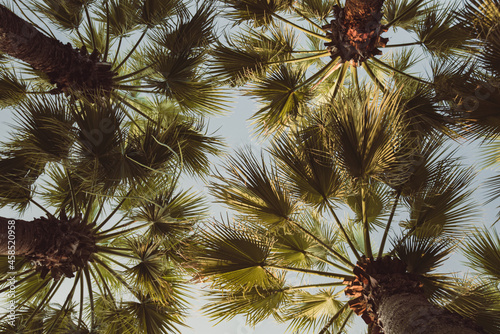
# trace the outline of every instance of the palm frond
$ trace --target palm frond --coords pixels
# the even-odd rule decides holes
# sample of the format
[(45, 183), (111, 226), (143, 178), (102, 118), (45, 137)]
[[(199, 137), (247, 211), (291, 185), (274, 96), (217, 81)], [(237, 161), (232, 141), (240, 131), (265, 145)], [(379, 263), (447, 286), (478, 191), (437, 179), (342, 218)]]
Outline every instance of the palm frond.
[(13, 141), (9, 145), (13, 149), (18, 151), (29, 160), (41, 160), (42, 156), (47, 162), (57, 162), (67, 158), (74, 140), (74, 133), (72, 128), (74, 121), (67, 104), (67, 100), (54, 97), (47, 97), (41, 96), (28, 99), (21, 103), (17, 110), (16, 119), (17, 126), (15, 126), (16, 134)]
[(0, 205), (4, 207), (8, 205), (22, 213), (28, 206), (32, 197), (34, 188), (34, 184), (42, 172), (45, 164), (41, 161), (34, 161), (26, 159), (26, 157), (20, 156), (14, 153), (10, 156), (2, 159), (0, 159)]
[(310, 19), (315, 20), (322, 26), (324, 21), (328, 20), (332, 15), (334, 5), (332, 1), (322, 0), (302, 0), (297, 3), (297, 10), (306, 17)]
[(471, 195), (473, 191), (469, 188), (475, 173), (470, 169), (461, 170), (456, 166), (449, 169), (446, 174), (442, 168), (438, 171), (437, 177), (422, 191), (410, 200), (410, 219), (401, 225), (420, 237), (443, 236), (455, 236), (466, 232), (471, 223), (477, 217), (477, 213), (472, 203)]
[(168, 19), (176, 15), (182, 16), (186, 14), (185, 4), (180, 0), (145, 0), (141, 1), (134, 1), (133, 4), (138, 12), (137, 19), (139, 23), (151, 28), (155, 26), (164, 24), (168, 24)]
[(217, 178), (220, 183), (211, 182), (211, 191), (220, 203), (267, 224), (273, 225), (277, 225), (286, 221), (289, 216), (296, 210), (297, 205), (293, 198), (279, 178), (274, 165), (269, 166), (263, 159), (260, 163), (255, 156), (249, 151), (237, 151), (235, 157), (231, 157), (226, 168), (227, 176), (219, 175)]
[(206, 61), (206, 55), (203, 53), (192, 53), (188, 52), (178, 53), (170, 52), (161, 48), (146, 50), (143, 56), (147, 64), (152, 64), (152, 68), (155, 72), (150, 74), (144, 79), (147, 84), (151, 86), (154, 92), (162, 94), (166, 97), (176, 102), (183, 109), (190, 112), (199, 113), (220, 113), (224, 108), (225, 95), (216, 87), (212, 81), (204, 76), (201, 69), (201, 65)]
[(234, 35), (228, 39), (227, 45), (219, 44), (212, 52), (215, 59), (211, 72), (219, 78), (234, 85), (241, 85), (248, 81), (259, 77), (267, 71), (271, 65), (283, 60), (290, 59), (296, 41), (295, 37), (291, 31), (278, 26), (277, 28), (272, 28), (264, 32), (255, 31), (249, 28), (244, 28), (242, 32)]
[(305, 116), (308, 110), (307, 105), (313, 97), (313, 93), (308, 85), (303, 85), (305, 79), (306, 69), (302, 67), (292, 67), (284, 65), (271, 71), (267, 77), (259, 80), (254, 84), (250, 88), (246, 95), (251, 96), (259, 101), (264, 106), (255, 113), (252, 117), (253, 124), (257, 124), (257, 132), (269, 135), (280, 129), (287, 127), (295, 121), (297, 117)]
[(233, 0), (224, 0), (225, 4), (229, 10), (225, 14), (229, 19), (236, 23), (242, 23), (249, 22), (255, 27), (271, 25), (274, 21), (273, 14), (289, 10), (292, 6), (292, 1), (288, 0), (245, 0), (241, 1)]
[(93, 200), (91, 195), (86, 192), (92, 190), (82, 188), (82, 179), (77, 175), (73, 173), (68, 175), (68, 171), (60, 166), (52, 165), (46, 170), (47, 181), (41, 186), (42, 190), (41, 195), (49, 207), (53, 207), (56, 208), (57, 212), (65, 212), (71, 215), (76, 215), (84, 211), (87, 207), (89, 202)]
[(392, 172), (396, 173), (390, 183), (397, 183), (403, 180), (397, 180), (397, 171), (406, 163), (403, 155), (405, 154), (403, 149), (395, 149), (402, 143), (408, 142), (402, 132), (404, 127), (401, 120), (400, 101), (397, 92), (390, 93), (379, 100), (379, 91), (375, 89), (360, 99), (355, 93), (342, 95), (329, 107), (324, 127), (326, 135), (330, 143), (331, 154), (335, 157), (338, 165), (345, 169), (351, 178), (366, 181), (370, 178), (384, 179), (383, 174), (390, 176)]
[(30, 0), (31, 3), (37, 11), (49, 19), (59, 28), (63, 30), (73, 30), (78, 29), (82, 21), (84, 7), (91, 1), (87, 0), (43, 0), (42, 2)]
[(109, 0), (107, 4), (108, 8), (106, 12), (106, 5), (95, 9), (96, 19), (104, 23), (109, 21), (109, 28), (110, 34), (113, 38), (124, 37), (134, 32), (138, 27), (137, 16), (137, 8), (134, 7), (135, 0)]
[[(106, 33), (105, 23), (96, 22), (90, 26), (88, 23), (83, 24), (84, 29), (82, 35), (81, 33), (82, 40), (78, 39), (73, 40), (73, 45), (81, 45), (80, 48), (84, 48), (90, 52), (94, 51), (98, 52), (99, 55), (104, 54), (106, 47), (107, 40)], [(82, 41), (84, 43), (82, 46)]]
[(500, 27), (497, 26), (489, 32), (488, 36), (485, 42), (484, 49), (479, 58), (483, 67), (487, 70), (492, 72), (496, 77), (500, 76), (500, 56), (498, 55), (500, 51)]
[(283, 280), (277, 280), (272, 287), (266, 289), (255, 286), (248, 290), (242, 290), (227, 292), (212, 291), (208, 293), (210, 303), (205, 306), (204, 311), (210, 318), (219, 322), (232, 319), (238, 315), (245, 315), (247, 324), (254, 326), (258, 323), (272, 316), (277, 321), (282, 321), (280, 314), (280, 310), (283, 304), (286, 304), (290, 299), (286, 290)]
[(495, 284), (485, 282), (472, 287), (457, 297), (445, 306), (448, 310), (459, 314), (464, 317), (472, 320), (485, 331), (492, 334), (500, 332), (500, 320), (497, 315), (500, 310), (500, 292)]
[(473, 37), (484, 41), (488, 36), (492, 29), (496, 27), (500, 18), (500, 2), (497, 0), (470, 0), (465, 3), (463, 8), (457, 13), (461, 22), (470, 32)]
[(466, 241), (466, 245), (464, 249), (464, 254), (469, 261), (469, 266), (481, 274), (499, 280), (500, 278), (500, 237), (496, 231), (489, 231), (485, 229), (483, 230), (479, 230)]
[(0, 64), (0, 108), (3, 108), (20, 103), (26, 96), (28, 87), (26, 83), (18, 79), (15, 73), (11, 72)]
[(384, 2), (384, 7), (383, 11), (384, 15), (384, 18), (387, 23), (391, 22), (393, 26), (398, 27), (405, 29), (411, 30), (415, 25), (425, 14), (430, 12), (433, 8), (426, 7), (428, 0), (404, 0), (400, 1), (394, 0), (388, 0)]
[(419, 275), (427, 274), (433, 271), (443, 263), (453, 250), (455, 244), (448, 239), (438, 239), (430, 237), (424, 238), (419, 238), (413, 235), (403, 240), (393, 240), (393, 254), (405, 263), (407, 272)]
[(318, 259), (326, 258), (323, 250), (317, 247), (317, 245), (313, 239), (302, 233), (296, 230), (290, 231), (279, 230), (272, 234), (275, 242), (273, 245), (273, 256), (280, 259), (280, 263), (286, 266), (301, 268), (311, 268), (315, 265), (320, 265)]
[(151, 32), (151, 39), (159, 45), (161, 45), (174, 54), (193, 53), (203, 53), (215, 40), (213, 29), (214, 27), (214, 8), (209, 5), (203, 5), (193, 14), (188, 19), (181, 18), (173, 28), (162, 27)]
[(450, 128), (453, 123), (452, 119), (441, 110), (443, 109), (434, 103), (434, 98), (432, 89), (428, 86), (412, 80), (402, 80), (403, 88), (401, 92), (401, 99), (405, 106), (405, 110), (403, 117), (407, 124), (407, 128), (411, 136), (416, 136), (423, 137), (427, 135), (439, 135), (443, 133), (452, 136), (453, 132)]
[(328, 200), (341, 196), (343, 192), (343, 178), (341, 173), (335, 165), (334, 161), (328, 153), (321, 138), (318, 138), (318, 133), (310, 133), (312, 134), (296, 135), (291, 138), (283, 135), (276, 141), (272, 143), (270, 153), (277, 158), (280, 169), (288, 180), (290, 189), (299, 197), (307, 203), (322, 208)]
[(161, 240), (149, 240), (144, 237), (136, 237), (127, 239), (125, 244), (131, 251), (131, 255), (136, 258), (128, 265), (130, 269), (126, 272), (131, 283), (141, 291), (149, 296), (153, 301), (161, 305), (166, 305), (184, 308), (186, 305), (182, 291), (181, 277), (167, 261), (162, 245)]
[[(387, 217), (387, 208), (392, 195), (392, 189), (386, 187), (382, 184), (373, 182), (365, 186), (364, 195), (364, 200), (366, 204), (365, 212), (366, 218), (371, 228), (380, 227), (384, 227), (386, 223), (382, 220)], [(363, 219), (362, 203), (363, 199), (361, 192), (358, 190), (347, 195), (345, 199), (350, 208), (355, 214), (354, 222), (361, 223)]]
[(183, 233), (191, 231), (195, 221), (206, 215), (207, 207), (205, 200), (199, 194), (188, 191), (174, 191), (176, 183), (163, 177), (156, 180), (151, 180), (143, 185), (135, 184), (136, 190), (129, 195), (128, 203), (123, 206), (123, 210), (130, 210), (129, 215), (133, 220), (151, 223), (150, 232), (151, 237), (156, 237), (169, 243), (176, 243), (181, 239)]
[(467, 43), (470, 38), (466, 31), (461, 24), (457, 22), (455, 12), (456, 6), (451, 5), (438, 10), (427, 12), (425, 18), (419, 22), (415, 29), (417, 35), (420, 42), (425, 46), (425, 50), (436, 56), (445, 58), (451, 55), (459, 55), (467, 49)]
[(347, 308), (344, 303), (337, 299), (337, 294), (331, 289), (322, 289), (316, 293), (310, 293), (305, 291), (301, 291), (293, 295), (293, 303), (286, 309), (285, 314), (286, 319), (291, 321), (289, 327), (290, 330), (299, 330), (303, 333), (309, 333), (317, 330), (321, 328), (329, 321), (332, 316), (338, 315), (333, 327), (338, 329), (345, 318)]
[(217, 287), (226, 289), (247, 290), (254, 288), (271, 288), (276, 285), (278, 278), (274, 273), (265, 268), (268, 263), (272, 245), (272, 240), (263, 235), (249, 229), (218, 223), (203, 233), (200, 237), (201, 252), (196, 257), (196, 261), (201, 266), (199, 274), (202, 278), (209, 277), (213, 285)]

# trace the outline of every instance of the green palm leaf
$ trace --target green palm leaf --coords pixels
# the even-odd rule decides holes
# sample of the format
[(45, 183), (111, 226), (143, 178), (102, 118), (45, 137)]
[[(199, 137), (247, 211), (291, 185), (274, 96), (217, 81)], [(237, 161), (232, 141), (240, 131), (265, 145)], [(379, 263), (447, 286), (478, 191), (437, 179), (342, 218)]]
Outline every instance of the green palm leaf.
[(383, 12), (385, 21), (392, 23), (393, 26), (411, 30), (418, 21), (429, 11), (426, 7), (429, 1), (427, 0), (404, 0), (400, 1), (394, 0), (388, 0), (384, 2), (384, 8)]
[(464, 233), (468, 225), (476, 218), (476, 212), (474, 207), (471, 203), (471, 197), (472, 191), (468, 189), (474, 176), (472, 169), (461, 171), (456, 167), (449, 170), (455, 172), (442, 174), (445, 171), (440, 171), (437, 178), (432, 181), (424, 190), (409, 200), (410, 206), (410, 217), (408, 221), (402, 224), (406, 228), (411, 232), (415, 231), (416, 235), (420, 237), (445, 236), (455, 236), (459, 233)]
[(461, 315), (466, 318), (470, 319), (488, 333), (498, 333), (500, 330), (500, 321), (497, 315), (500, 310), (500, 292), (495, 284), (489, 283), (484, 283), (472, 287), (446, 305), (446, 308)]
[(83, 16), (84, 6), (87, 6), (91, 2), (88, 0), (43, 0), (41, 3), (37, 1), (30, 1), (37, 11), (49, 19), (59, 28), (65, 30), (73, 30), (78, 28), (82, 22)]
[(346, 309), (345, 304), (336, 298), (338, 294), (331, 289), (322, 289), (316, 293), (310, 293), (305, 291), (301, 291), (293, 296), (294, 298), (294, 302), (286, 311), (286, 319), (291, 320), (289, 327), (292, 330), (298, 330), (305, 332), (316, 331), (327, 323), (332, 316), (338, 315), (335, 325), (337, 329), (345, 318), (340, 316), (343, 312), (345, 314)]
[(332, 16), (333, 8), (334, 5), (333, 2), (324, 0), (302, 0), (296, 4), (298, 11), (306, 17), (310, 19), (316, 20), (320, 25)]
[(124, 37), (133, 32), (138, 28), (137, 16), (137, 10), (134, 5), (135, 0), (109, 0), (107, 3), (107, 10), (105, 6), (96, 9), (95, 13), (96, 15), (96, 19), (102, 22), (109, 22), (109, 30), (110, 34), (113, 38)]
[(258, 100), (264, 106), (252, 116), (253, 123), (257, 125), (257, 131), (266, 135), (272, 134), (277, 130), (281, 129), (298, 117), (302, 117), (307, 113), (308, 109), (307, 105), (313, 97), (313, 93), (308, 85), (304, 85), (306, 68), (302, 67), (292, 67), (283, 65), (271, 71), (268, 77), (258, 80), (249, 90), (246, 94)]
[(393, 254), (403, 261), (407, 267), (407, 272), (419, 275), (427, 274), (433, 271), (443, 263), (453, 250), (455, 244), (448, 239), (424, 238), (419, 238), (415, 236), (411, 236), (407, 238), (393, 241)]
[(331, 154), (335, 156), (338, 165), (345, 169), (351, 178), (366, 182), (370, 178), (383, 179), (382, 174), (391, 174), (391, 170), (396, 173), (406, 163), (404, 157), (404, 149), (396, 150), (400, 143), (405, 143), (405, 135), (401, 132), (404, 126), (401, 120), (400, 101), (396, 92), (391, 93), (378, 100), (378, 90), (373, 90), (368, 94), (360, 99), (356, 94), (341, 95), (328, 109), (325, 125), (326, 135), (330, 143)]
[(205, 52), (207, 47), (215, 41), (215, 38), (213, 30), (214, 26), (214, 9), (209, 5), (204, 5), (199, 8), (190, 18), (183, 18), (172, 28), (163, 27), (155, 30), (151, 33), (151, 39), (159, 45), (164, 47), (174, 54), (193, 53), (201, 53)]
[(343, 196), (344, 186), (341, 173), (335, 165), (335, 161), (329, 155), (321, 138), (318, 138), (318, 133), (310, 133), (312, 134), (294, 135), (290, 138), (283, 134), (277, 141), (273, 142), (270, 152), (273, 156), (277, 158), (280, 169), (289, 182), (290, 189), (299, 197), (307, 203), (321, 208), (325, 206), (328, 200)]
[(168, 0), (164, 1), (160, 0), (145, 0), (141, 1), (134, 1), (133, 3), (137, 10), (138, 10), (138, 14), (137, 18), (139, 23), (145, 25), (149, 28), (159, 25), (164, 24), (169, 17), (176, 15), (185, 15), (186, 11), (185, 5), (182, 1), (178, 0)]
[(282, 320), (279, 311), (282, 305), (286, 303), (290, 300), (286, 288), (284, 288), (282, 280), (276, 280), (274, 286), (266, 289), (256, 286), (243, 290), (227, 293), (223, 293), (215, 291), (209, 293), (209, 298), (210, 302), (205, 306), (205, 313), (211, 318), (219, 322), (232, 319), (236, 316), (241, 314), (246, 316), (247, 324), (254, 326), (258, 323), (266, 319), (271, 316), (278, 321)]
[[(387, 218), (387, 214), (386, 210), (392, 197), (388, 188), (379, 183), (372, 183), (367, 185), (364, 194), (366, 205), (365, 214), (371, 228), (378, 227), (384, 227), (385, 223), (384, 218)], [(358, 223), (362, 222), (363, 216), (362, 204), (363, 198), (361, 191), (357, 191), (346, 196), (346, 201), (350, 208), (355, 214), (355, 221)]]
[(215, 61), (212, 67), (212, 73), (221, 79), (235, 85), (241, 85), (252, 79), (256, 78), (266, 72), (271, 65), (290, 58), (291, 52), (295, 43), (295, 38), (290, 30), (280, 27), (275, 28), (271, 28), (265, 32), (261, 32), (246, 28), (240, 33), (234, 35), (228, 39), (227, 46), (220, 44), (213, 51)]
[(225, 4), (229, 10), (225, 15), (234, 22), (241, 23), (250, 21), (256, 28), (263, 25), (269, 25), (273, 23), (273, 14), (280, 12), (289, 10), (292, 5), (292, 1), (288, 0), (245, 0), (241, 1), (231, 0), (225, 0)]
[(211, 190), (219, 202), (224, 204), (266, 224), (275, 225), (282, 223), (296, 210), (296, 204), (282, 183), (277, 174), (275, 166), (266, 164), (264, 160), (260, 162), (257, 159), (251, 152), (237, 151), (235, 158), (231, 157), (226, 170), (229, 176), (218, 176), (219, 183), (211, 182)]
[(466, 50), (467, 42), (470, 38), (466, 31), (461, 24), (457, 23), (455, 12), (456, 8), (452, 6), (448, 6), (438, 11), (432, 11), (426, 14), (425, 19), (418, 24), (415, 30), (419, 40), (431, 54), (441, 57), (447, 57), (450, 55), (458, 55)]
[(27, 84), (17, 78), (15, 74), (11, 72), (1, 65), (0, 61), (0, 108), (4, 108), (12, 105), (20, 103), (26, 96), (27, 92)]
[(265, 268), (271, 251), (272, 240), (249, 229), (247, 230), (237, 229), (233, 226), (221, 224), (220, 223), (213, 226), (210, 230), (203, 233), (200, 237), (200, 244), (203, 250), (196, 257), (196, 261), (201, 267), (200, 274), (202, 278), (209, 277), (215, 286), (223, 288), (232, 288), (248, 290), (255, 288), (262, 288), (266, 289), (272, 287), (276, 284), (277, 278), (272, 272)]
[(483, 230), (477, 232), (467, 240), (464, 250), (464, 254), (467, 258), (469, 260), (470, 266), (483, 275), (486, 275), (494, 279), (500, 280), (500, 236), (494, 231)]
[(74, 121), (69, 108), (67, 106), (68, 100), (57, 98), (40, 96), (35, 98), (28, 99), (19, 106), (16, 117), (16, 137), (9, 145), (23, 154), (27, 159), (35, 161), (42, 158), (48, 162), (56, 162), (68, 158), (69, 153), (74, 140), (73, 130), (72, 128)]
[(130, 269), (127, 272), (128, 277), (139, 290), (145, 292), (155, 302), (161, 305), (166, 305), (184, 308), (187, 304), (182, 298), (182, 282), (179, 275), (175, 271), (168, 262), (162, 249), (161, 244), (161, 240), (148, 240), (144, 237), (137, 237), (126, 240), (126, 246), (131, 249), (131, 255), (135, 258), (129, 265)]

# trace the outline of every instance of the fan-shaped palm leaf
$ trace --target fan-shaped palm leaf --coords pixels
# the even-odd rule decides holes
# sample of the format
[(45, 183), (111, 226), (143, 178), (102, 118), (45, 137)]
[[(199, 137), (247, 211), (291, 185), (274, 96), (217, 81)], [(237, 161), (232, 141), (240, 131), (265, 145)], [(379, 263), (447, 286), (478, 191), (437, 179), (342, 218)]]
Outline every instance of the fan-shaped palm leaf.
[(464, 250), (464, 254), (468, 259), (472, 267), (481, 274), (486, 275), (495, 279), (500, 279), (500, 271), (498, 266), (500, 259), (500, 236), (494, 231), (482, 230), (484, 231), (478, 231), (467, 240), (465, 249)]

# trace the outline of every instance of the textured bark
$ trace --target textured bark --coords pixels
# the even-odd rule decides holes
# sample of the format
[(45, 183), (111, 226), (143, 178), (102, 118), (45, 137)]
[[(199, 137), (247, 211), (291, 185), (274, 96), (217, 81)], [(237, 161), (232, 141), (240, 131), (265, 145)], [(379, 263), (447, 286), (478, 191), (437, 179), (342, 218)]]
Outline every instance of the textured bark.
[(15, 256), (23, 256), (32, 253), (36, 248), (38, 242), (42, 237), (35, 224), (32, 222), (22, 220), (0, 217), (0, 255), (8, 255), (8, 243), (9, 237), (8, 231), (9, 221), (14, 220), (15, 222), (14, 236), (15, 252)]
[(346, 295), (351, 297), (349, 304), (350, 308), (370, 326), (370, 334), (486, 334), (481, 329), (474, 326), (472, 322), (448, 311), (431, 304), (425, 296), (419, 276), (406, 272), (406, 265), (399, 259), (387, 256), (376, 260), (364, 257), (357, 264), (353, 271), (355, 278), (344, 282), (347, 286), (345, 290)]
[(369, 26), (374, 18), (380, 19), (381, 10), (384, 2), (384, 0), (346, 0), (344, 11), (344, 24), (351, 29), (355, 29), (359, 31), (368, 31), (370, 27)]
[(107, 92), (111, 91), (113, 74), (110, 64), (99, 61), (97, 52), (88, 55), (85, 49), (75, 50), (69, 43), (65, 45), (57, 40), (46, 36), (40, 32), (32, 25), (19, 17), (4, 6), (0, 4), (0, 51), (29, 64), (36, 70), (43, 72), (48, 76), (52, 83), (57, 85), (57, 89), (53, 90), (54, 93), (77, 91), (90, 92), (100, 90)]
[[(57, 219), (53, 217), (46, 218), (42, 217), (29, 221), (14, 219), (15, 223), (15, 255), (25, 258), (31, 262), (43, 278), (50, 272), (52, 277), (57, 280), (64, 274), (67, 277), (74, 277), (73, 273), (86, 265), (92, 254), (96, 251), (95, 236), (90, 226), (81, 222), (80, 216), (70, 219)], [(0, 255), (8, 255), (8, 226), (11, 219), (0, 217)]]
[(386, 334), (467, 334), (484, 334), (484, 332), (474, 328), (462, 318), (445, 310), (432, 305), (423, 294), (418, 294), (405, 293), (387, 296), (381, 296), (377, 311), (379, 319)]
[(325, 44), (333, 59), (340, 56), (343, 62), (350, 61), (352, 65), (356, 65), (376, 55), (381, 55), (380, 47), (385, 47), (388, 40), (387, 38), (382, 38), (381, 34), (388, 30), (380, 22), (382, 15), (381, 9), (385, 0), (347, 0), (344, 9), (334, 5), (334, 17), (330, 24), (323, 27), (327, 37), (332, 41)]

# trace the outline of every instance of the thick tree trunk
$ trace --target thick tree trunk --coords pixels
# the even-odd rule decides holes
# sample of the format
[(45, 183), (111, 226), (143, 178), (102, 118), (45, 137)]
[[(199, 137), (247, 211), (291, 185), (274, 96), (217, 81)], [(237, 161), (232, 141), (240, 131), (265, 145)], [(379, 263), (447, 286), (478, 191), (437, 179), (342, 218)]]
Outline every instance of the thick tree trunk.
[[(15, 246), (15, 256), (24, 256), (34, 252), (41, 237), (35, 223), (22, 220), (0, 217), (0, 255), (8, 255), (9, 245), (12, 251), (12, 246)], [(9, 239), (9, 226), (15, 226), (10, 228), (13, 232), (11, 232), (11, 236)]]
[(462, 318), (445, 310), (432, 305), (423, 294), (402, 293), (394, 295), (384, 296), (380, 296), (380, 302), (377, 308), (378, 317), (385, 334), (466, 334), (484, 334), (484, 332), (474, 328)]
[(465, 319), (458, 315), (433, 305), (426, 298), (418, 275), (411, 274), (406, 272), (406, 266), (400, 259), (387, 257), (375, 260), (364, 257), (357, 264), (353, 271), (355, 278), (344, 282), (348, 285), (345, 290), (346, 295), (351, 297), (349, 307), (371, 327), (370, 334), (486, 334), (480, 328), (476, 328), (471, 321)]
[(344, 11), (344, 24), (351, 29), (355, 29), (359, 31), (370, 31), (370, 25), (374, 18), (378, 20), (380, 19), (382, 6), (383, 6), (384, 0), (346, 0)]
[(60, 220), (53, 217), (47, 218), (43, 217), (35, 219), (31, 222), (22, 220), (0, 217), (0, 255), (12, 255), (12, 245), (15, 245), (15, 256), (23, 257), (31, 262), (44, 278), (50, 272), (53, 278), (59, 279), (63, 274), (67, 277), (74, 277), (73, 272), (85, 266), (92, 255), (96, 250), (95, 236), (90, 225), (81, 222), (80, 217)]
[(358, 65), (362, 62), (376, 55), (382, 54), (378, 47), (385, 47), (388, 40), (387, 38), (382, 38), (381, 34), (387, 30), (380, 22), (382, 15), (381, 9), (385, 0), (347, 0), (344, 8), (334, 7), (334, 18), (329, 25), (326, 25), (322, 28), (327, 32), (326, 37), (330, 38), (331, 42), (325, 43), (333, 58), (340, 56), (343, 62), (351, 62), (352, 65)]
[(110, 64), (99, 62), (97, 52), (89, 56), (85, 50), (76, 51), (69, 43), (65, 45), (57, 40), (46, 36), (40, 32), (32, 25), (19, 17), (4, 6), (0, 4), (0, 51), (29, 64), (36, 70), (46, 73), (53, 84), (57, 84), (57, 89), (53, 93), (76, 91), (93, 91), (98, 90), (111, 91), (113, 73)]

